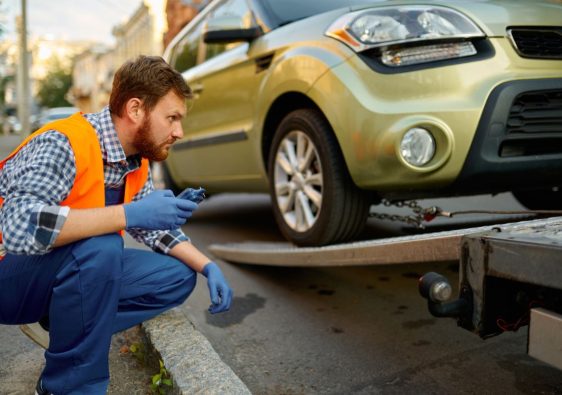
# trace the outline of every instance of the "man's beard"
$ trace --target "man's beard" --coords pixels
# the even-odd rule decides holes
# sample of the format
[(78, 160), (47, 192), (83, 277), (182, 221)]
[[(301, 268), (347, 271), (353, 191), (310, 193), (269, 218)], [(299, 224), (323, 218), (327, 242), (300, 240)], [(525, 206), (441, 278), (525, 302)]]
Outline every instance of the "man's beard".
[(139, 128), (136, 134), (133, 144), (139, 155), (152, 161), (162, 161), (166, 159), (168, 155), (168, 149), (165, 148), (166, 145), (171, 144), (175, 141), (175, 139), (169, 140), (159, 144), (155, 142), (152, 133), (152, 124), (150, 115), (148, 115)]

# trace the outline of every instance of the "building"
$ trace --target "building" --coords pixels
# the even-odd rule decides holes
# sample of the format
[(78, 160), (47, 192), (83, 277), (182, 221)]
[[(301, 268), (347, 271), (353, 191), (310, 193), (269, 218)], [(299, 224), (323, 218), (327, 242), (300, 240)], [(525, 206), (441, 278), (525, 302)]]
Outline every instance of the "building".
[(97, 111), (107, 104), (111, 87), (107, 82), (111, 80), (114, 70), (114, 59), (113, 52), (106, 47), (97, 45), (92, 47), (75, 57), (72, 73), (73, 84), (69, 95), (73, 100), (75, 106), (86, 112), (92, 112)]
[[(29, 47), (31, 53), (32, 65), (30, 72), (31, 80), (36, 82), (44, 79), (53, 68), (60, 68), (66, 71), (71, 72), (73, 65), (73, 61), (76, 56), (96, 44), (90, 41), (75, 41), (57, 40), (43, 37), (39, 37), (31, 40)], [(37, 92), (37, 87), (32, 82), (32, 94)]]
[(116, 41), (115, 50), (115, 63), (120, 64), (141, 54), (150, 55), (158, 55), (162, 54), (163, 50), (162, 38), (166, 28), (165, 11), (165, 0), (145, 0), (128, 20), (122, 24), (114, 27), (113, 32)]
[[(31, 107), (32, 114), (39, 110), (35, 99), (41, 82), (56, 67), (72, 73), (73, 85), (67, 98), (83, 111), (97, 111), (107, 104), (114, 74), (117, 67), (127, 60), (134, 58), (140, 54), (161, 55), (172, 38), (208, 4), (210, 0), (139, 0), (139, 6), (127, 21), (113, 28), (116, 45), (112, 48), (105, 47), (93, 42), (56, 40), (45, 37), (35, 37), (29, 40), (30, 65), (29, 70), (30, 79)], [(12, 40), (5, 39), (0, 42), (0, 74), (2, 84), (0, 104), (14, 111), (17, 106), (18, 79), (16, 74), (19, 61), (18, 44)]]
[(164, 48), (168, 45), (175, 36), (180, 32), (182, 28), (196, 16), (198, 12), (208, 4), (210, 0), (168, 0), (166, 6), (167, 31), (165, 33), (163, 37), (163, 44)]
[(114, 48), (110, 49), (92, 48), (85, 51), (76, 58), (73, 70), (73, 84), (70, 95), (77, 107), (86, 112), (98, 111), (108, 103), (114, 72), (119, 65), (142, 54), (147, 55), (162, 55), (165, 47), (171, 40), (209, 1), (205, 0), (144, 0), (127, 21), (114, 27), (112, 31), (116, 42)]
[[(72, 42), (60, 40), (55, 40), (43, 37), (37, 37), (30, 40), (29, 45), (30, 65), (29, 70), (31, 101), (31, 113), (37, 112), (38, 108), (38, 104), (35, 99), (39, 88), (39, 83), (48, 76), (49, 72), (56, 68), (62, 69), (68, 72), (72, 71), (73, 61), (74, 57), (82, 52), (87, 48), (92, 46), (92, 42), (82, 41)], [(16, 109), (18, 99), (17, 94), (18, 90), (17, 83), (17, 66), (20, 56), (17, 43), (11, 40), (5, 40), (0, 43), (0, 75), (5, 82), (3, 93), (3, 103), (5, 108), (10, 109)]]

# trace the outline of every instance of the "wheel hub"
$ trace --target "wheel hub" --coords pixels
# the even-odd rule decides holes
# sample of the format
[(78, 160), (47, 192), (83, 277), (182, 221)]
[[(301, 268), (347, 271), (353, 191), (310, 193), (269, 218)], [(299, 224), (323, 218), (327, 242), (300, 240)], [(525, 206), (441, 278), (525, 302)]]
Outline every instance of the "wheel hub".
[(306, 181), (302, 173), (298, 172), (293, 176), (292, 180), (294, 187), (295, 185), (295, 190), (303, 191), (306, 184)]

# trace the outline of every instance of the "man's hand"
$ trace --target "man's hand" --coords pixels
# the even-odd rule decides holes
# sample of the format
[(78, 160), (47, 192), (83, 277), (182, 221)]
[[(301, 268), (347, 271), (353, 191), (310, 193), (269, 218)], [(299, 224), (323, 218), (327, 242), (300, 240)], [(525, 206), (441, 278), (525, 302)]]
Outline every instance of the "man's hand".
[(228, 311), (230, 308), (233, 293), (217, 264), (213, 262), (210, 262), (204, 266), (202, 274), (207, 278), (211, 301), (212, 303), (208, 310), (212, 314)]
[(171, 190), (156, 190), (139, 200), (124, 205), (126, 221), (126, 229), (137, 228), (152, 230), (170, 230), (175, 229), (184, 224), (198, 206), (197, 204), (189, 200), (181, 199), (176, 198)]

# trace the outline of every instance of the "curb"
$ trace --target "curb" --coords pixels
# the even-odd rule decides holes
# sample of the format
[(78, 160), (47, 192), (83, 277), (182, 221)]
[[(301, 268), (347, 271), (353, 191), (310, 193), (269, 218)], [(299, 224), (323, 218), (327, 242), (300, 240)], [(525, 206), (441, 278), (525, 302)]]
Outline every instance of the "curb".
[(227, 364), (225, 364), (213, 348), (209, 341), (198, 331), (187, 317), (176, 309), (171, 310), (143, 323), (142, 327), (149, 343), (160, 355), (165, 367), (172, 377), (174, 384), (173, 393), (182, 395), (201, 394), (207, 394), (252, 395), (247, 387)]

